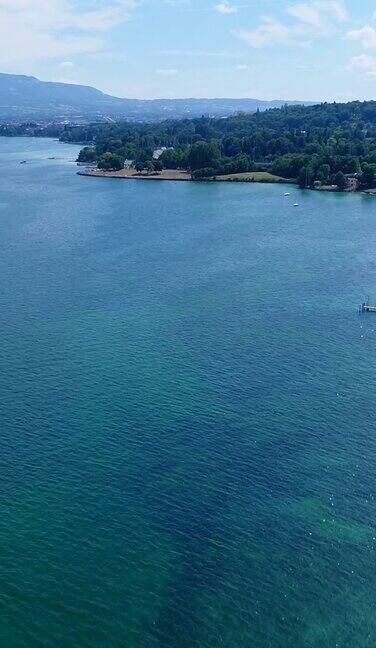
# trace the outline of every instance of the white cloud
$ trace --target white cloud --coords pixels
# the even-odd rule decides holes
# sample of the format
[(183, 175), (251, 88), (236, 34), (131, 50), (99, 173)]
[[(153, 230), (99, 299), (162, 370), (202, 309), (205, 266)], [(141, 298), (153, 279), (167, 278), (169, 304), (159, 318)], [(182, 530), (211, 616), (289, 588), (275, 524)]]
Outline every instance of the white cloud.
[(369, 26), (364, 26), (363, 28), (356, 30), (349, 31), (347, 35), (347, 39), (360, 42), (361, 45), (366, 49), (371, 49), (376, 48), (376, 28)]
[(271, 17), (263, 17), (262, 22), (255, 30), (243, 30), (236, 32), (237, 36), (255, 48), (259, 48), (280, 43), (287, 43), (293, 39), (300, 38), (300, 45), (307, 45), (308, 39), (328, 36), (336, 31), (335, 26), (346, 20), (348, 16), (343, 4), (340, 0), (314, 0), (310, 2), (300, 2), (287, 7), (288, 14), (294, 18), (295, 22), (286, 24)]
[(261, 25), (254, 30), (240, 30), (234, 33), (236, 36), (250, 45), (255, 48), (262, 48), (266, 46), (287, 41), (290, 34), (290, 29), (274, 19), (270, 17), (264, 17)]
[(68, 70), (73, 68), (74, 67), (74, 63), (70, 61), (63, 61), (65, 62), (61, 62), (58, 67), (61, 69)]
[(312, 2), (306, 2), (298, 3), (288, 7), (288, 12), (304, 24), (317, 29), (324, 29), (327, 31), (336, 23), (340, 23), (345, 21), (349, 18), (347, 12), (343, 4), (338, 0), (315, 0)]
[(64, 61), (57, 65), (57, 77), (53, 79), (59, 82), (66, 83), (76, 83), (70, 76), (74, 71), (74, 63), (71, 61)]
[(214, 7), (217, 11), (223, 14), (228, 14), (235, 13), (239, 10), (238, 9), (235, 5), (230, 4), (229, 0), (224, 0), (218, 4)]
[(103, 46), (101, 34), (128, 19), (130, 11), (136, 7), (136, 0), (90, 0), (85, 3), (86, 9), (77, 9), (77, 3), (72, 0), (0, 0), (0, 65), (7, 66), (17, 63), (34, 61), (44, 59), (97, 51)]
[(320, 2), (321, 5), (326, 7), (334, 16), (338, 22), (344, 22), (349, 19), (349, 15), (343, 3), (337, 0), (327, 1), (325, 0)]
[(288, 12), (293, 16), (302, 22), (317, 28), (321, 28), (322, 22), (320, 13), (318, 9), (313, 5), (303, 4), (304, 3), (294, 5), (288, 8)]
[(315, 0), (313, 4), (318, 10), (336, 22), (340, 23), (348, 20), (349, 16), (345, 6), (343, 2), (339, 0)]
[(190, 0), (163, 0), (163, 4), (173, 7), (180, 7), (189, 6), (190, 4)]
[(364, 78), (368, 80), (372, 80), (376, 79), (376, 57), (369, 56), (365, 55), (354, 56), (351, 60), (348, 67), (349, 70), (354, 71), (360, 72)]
[(234, 52), (226, 51), (219, 51), (193, 50), (180, 50), (172, 49), (170, 50), (160, 50), (155, 54), (166, 56), (180, 56), (187, 57), (220, 58), (227, 58), (229, 59), (234, 58), (238, 58), (238, 53)]
[(178, 70), (174, 68), (167, 68), (169, 69), (163, 68), (165, 69), (158, 69), (156, 70), (156, 74), (163, 76), (175, 76), (178, 74)]

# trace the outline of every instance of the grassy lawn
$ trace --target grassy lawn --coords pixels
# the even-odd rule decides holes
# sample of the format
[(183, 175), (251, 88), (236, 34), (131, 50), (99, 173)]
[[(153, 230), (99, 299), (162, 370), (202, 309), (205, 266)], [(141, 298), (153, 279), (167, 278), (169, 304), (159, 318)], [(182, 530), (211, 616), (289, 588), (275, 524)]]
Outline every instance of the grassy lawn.
[(217, 177), (217, 181), (240, 181), (253, 182), (276, 183), (280, 182), (287, 183), (291, 183), (295, 181), (289, 180), (272, 174), (268, 172), (247, 172), (245, 173), (240, 173), (218, 176)]

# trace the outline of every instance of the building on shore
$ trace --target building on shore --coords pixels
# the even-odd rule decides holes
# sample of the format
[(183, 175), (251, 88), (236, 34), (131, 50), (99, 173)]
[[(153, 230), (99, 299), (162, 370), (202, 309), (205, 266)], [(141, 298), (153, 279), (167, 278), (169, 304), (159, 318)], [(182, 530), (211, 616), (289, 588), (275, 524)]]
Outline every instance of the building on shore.
[(346, 175), (347, 181), (347, 190), (350, 191), (357, 191), (359, 187), (359, 181), (358, 174), (354, 173), (356, 174), (348, 174)]
[(154, 160), (158, 160), (165, 151), (169, 150), (173, 150), (173, 147), (162, 147), (155, 150), (154, 150), (153, 154), (153, 158)]

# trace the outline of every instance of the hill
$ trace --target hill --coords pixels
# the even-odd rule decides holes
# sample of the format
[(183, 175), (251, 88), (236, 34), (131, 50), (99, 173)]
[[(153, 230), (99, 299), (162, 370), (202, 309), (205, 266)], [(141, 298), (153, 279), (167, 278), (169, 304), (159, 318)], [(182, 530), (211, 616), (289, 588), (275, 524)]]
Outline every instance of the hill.
[[(41, 81), (34, 77), (0, 73), (0, 120), (35, 120), (46, 119), (54, 121), (67, 119), (78, 121), (116, 119), (127, 119), (135, 121), (156, 120), (171, 118), (195, 117), (205, 115), (221, 117), (240, 112), (253, 112), (283, 105), (287, 102), (278, 100), (269, 102), (255, 99), (189, 99), (157, 99), (153, 100), (123, 99), (114, 97), (88, 86)], [(303, 102), (289, 102), (295, 105)]]

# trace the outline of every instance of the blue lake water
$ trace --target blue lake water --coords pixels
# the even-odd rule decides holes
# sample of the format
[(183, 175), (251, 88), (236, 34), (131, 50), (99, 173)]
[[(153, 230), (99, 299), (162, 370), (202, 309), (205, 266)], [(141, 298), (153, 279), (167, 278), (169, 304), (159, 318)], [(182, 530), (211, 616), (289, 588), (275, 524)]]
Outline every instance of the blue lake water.
[(283, 186), (107, 180), (77, 177), (73, 160), (79, 148), (47, 140), (0, 138), (0, 393), (1, 415), (0, 494), (0, 645), (6, 648), (292, 648), (373, 647), (376, 643), (376, 440), (375, 417), (376, 316), (359, 316), (356, 308), (368, 293), (376, 299), (376, 199), (361, 195), (328, 195), (291, 188), (291, 197), (285, 199)]

